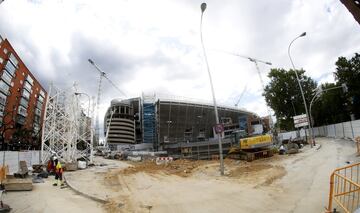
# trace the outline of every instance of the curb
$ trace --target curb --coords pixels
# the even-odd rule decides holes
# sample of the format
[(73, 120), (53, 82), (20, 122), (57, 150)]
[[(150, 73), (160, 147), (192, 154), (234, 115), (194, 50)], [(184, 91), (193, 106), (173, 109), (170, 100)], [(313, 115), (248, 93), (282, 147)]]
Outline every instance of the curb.
[(64, 175), (64, 179), (66, 183), (72, 190), (81, 195), (85, 197), (95, 201), (98, 202), (102, 203), (104, 204), (108, 202), (108, 201), (94, 196), (87, 194), (79, 190), (73, 186), (70, 182), (65, 179), (67, 179), (66, 176), (66, 172)]

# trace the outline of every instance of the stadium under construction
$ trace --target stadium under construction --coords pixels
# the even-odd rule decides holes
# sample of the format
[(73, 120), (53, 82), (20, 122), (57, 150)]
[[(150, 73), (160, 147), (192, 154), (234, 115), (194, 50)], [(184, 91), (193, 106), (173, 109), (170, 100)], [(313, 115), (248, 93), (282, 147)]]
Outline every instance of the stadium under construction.
[[(200, 152), (205, 152), (204, 157), (208, 159), (212, 151), (218, 151), (217, 136), (214, 130), (215, 123), (214, 108), (212, 104), (203, 102), (178, 98), (165, 98), (153, 96), (142, 96), (142, 97), (120, 100), (115, 99), (111, 101), (111, 105), (107, 111), (104, 120), (104, 133), (107, 143), (111, 150), (117, 150), (126, 147), (132, 148), (142, 146), (156, 151), (165, 150), (176, 155), (184, 152), (185, 149), (187, 153), (195, 153), (198, 158), (202, 156)], [(268, 124), (268, 123), (252, 112), (239, 108), (227, 106), (218, 106), (219, 118), (224, 127), (224, 131), (222, 135), (224, 139), (229, 138), (233, 132), (241, 129), (250, 132), (254, 131), (251, 124), (255, 122)], [(231, 145), (229, 140), (224, 140), (223, 145), (225, 153)]]

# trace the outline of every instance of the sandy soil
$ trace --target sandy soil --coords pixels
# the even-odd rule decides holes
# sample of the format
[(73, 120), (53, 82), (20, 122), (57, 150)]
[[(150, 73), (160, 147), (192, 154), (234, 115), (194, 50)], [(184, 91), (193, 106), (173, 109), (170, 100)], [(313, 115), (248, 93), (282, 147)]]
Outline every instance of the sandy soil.
[(301, 153), (295, 155), (275, 156), (271, 158), (258, 160), (250, 163), (242, 161), (225, 160), (227, 176), (223, 177), (219, 176), (218, 163), (213, 161), (192, 162), (186, 161), (179, 161), (167, 166), (157, 166), (152, 162), (135, 164), (130, 168), (123, 170), (113, 170), (105, 173), (105, 181), (112, 180), (107, 184), (107, 190), (112, 190), (107, 207), (107, 212), (322, 212), (327, 204), (330, 174), (335, 168), (346, 165), (346, 161), (356, 162), (354, 143), (342, 140), (326, 139), (318, 139), (318, 143), (322, 145), (320, 149), (305, 147)]
[(108, 201), (106, 205), (101, 205), (72, 193), (66, 189), (58, 193), (59, 189), (51, 189), (51, 191), (42, 193), (26, 192), (26, 196), (20, 194), (26, 201), (35, 200), (36, 206), (32, 207), (30, 203), (25, 204), (18, 201), (16, 196), (9, 193), (5, 201), (20, 210), (14, 212), (27, 212), (26, 208), (34, 208), (34, 212), (57, 212), (47, 210), (54, 207), (65, 206), (69, 210), (63, 212), (101, 212), (101, 206), (104, 211), (112, 213), (121, 212), (210, 212), (323, 212), (327, 202), (329, 190), (329, 176), (335, 168), (347, 165), (347, 161), (354, 163), (359, 161), (356, 155), (356, 150), (353, 142), (342, 140), (321, 138), (316, 141), (322, 145), (320, 149), (307, 146), (298, 154), (290, 155), (276, 155), (270, 158), (248, 162), (225, 159), (225, 176), (219, 176), (219, 163), (215, 161), (191, 161), (179, 160), (167, 165), (156, 166), (155, 162), (129, 163), (120, 161), (99, 159), (104, 165), (69, 173), (69, 180), (78, 190), (92, 196)]

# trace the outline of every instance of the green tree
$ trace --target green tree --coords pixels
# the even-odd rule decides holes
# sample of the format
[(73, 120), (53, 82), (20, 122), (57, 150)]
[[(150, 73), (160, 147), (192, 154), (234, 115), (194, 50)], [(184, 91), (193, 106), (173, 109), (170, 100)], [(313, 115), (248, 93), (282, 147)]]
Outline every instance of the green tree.
[[(263, 94), (265, 98), (268, 105), (275, 111), (275, 115), (277, 119), (277, 122), (280, 128), (286, 130), (294, 130), (293, 120), (293, 116), (296, 115), (304, 114), (305, 110), (302, 98), (296, 77), (295, 71), (291, 69), (288, 71), (284, 69), (272, 69), (268, 75), (270, 79), (270, 83), (266, 85), (265, 90)], [(297, 70), (302, 86), (305, 98), (308, 105), (312, 97), (312, 92), (317, 86), (316, 82), (312, 79), (304, 74), (306, 72), (303, 70)]]
[(347, 121), (350, 119), (349, 113), (347, 111), (346, 98), (344, 93), (341, 88), (327, 91), (324, 90), (328, 89), (341, 86), (338, 82), (337, 84), (333, 83), (325, 83), (320, 86), (324, 92), (313, 102), (312, 109), (312, 115), (314, 123), (313, 124), (314, 126), (318, 126), (332, 124)]
[(359, 119), (360, 117), (360, 61), (360, 54), (355, 52), (355, 56), (349, 60), (344, 57), (339, 57), (336, 63), (336, 67), (335, 78), (339, 84), (345, 83), (348, 88), (348, 92), (346, 95), (347, 103), (349, 107), (350, 112), (355, 115), (355, 119)]

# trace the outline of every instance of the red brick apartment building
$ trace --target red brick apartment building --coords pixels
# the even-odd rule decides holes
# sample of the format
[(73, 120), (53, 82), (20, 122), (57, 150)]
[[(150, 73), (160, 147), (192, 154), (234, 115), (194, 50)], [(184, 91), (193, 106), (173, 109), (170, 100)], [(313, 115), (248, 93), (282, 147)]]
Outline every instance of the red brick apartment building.
[(40, 144), (42, 122), (44, 116), (45, 104), (47, 93), (26, 66), (15, 51), (7, 39), (3, 39), (0, 35), (0, 141), (1, 149), (8, 149), (12, 150), (37, 148)]

